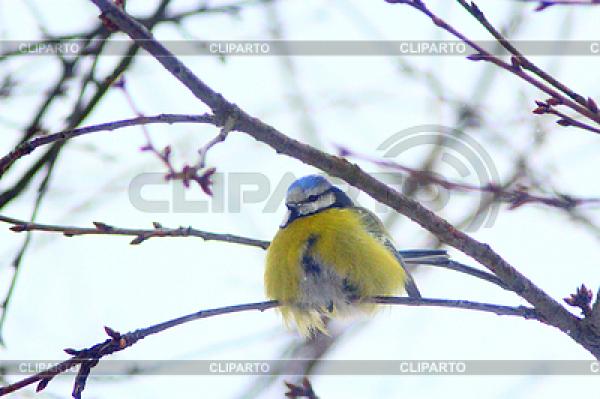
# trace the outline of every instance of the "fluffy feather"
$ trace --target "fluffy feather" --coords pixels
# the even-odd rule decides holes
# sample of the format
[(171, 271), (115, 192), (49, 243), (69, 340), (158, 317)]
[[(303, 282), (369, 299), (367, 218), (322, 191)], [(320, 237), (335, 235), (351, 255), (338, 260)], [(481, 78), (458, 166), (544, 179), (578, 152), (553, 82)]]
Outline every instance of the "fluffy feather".
[(268, 248), (265, 275), (265, 289), (268, 297), (280, 301), (283, 305), (280, 310), (286, 323), (290, 325), (294, 324), (303, 336), (309, 336), (316, 330), (326, 332), (323, 317), (342, 316), (357, 307), (364, 311), (374, 310), (374, 306), (364, 304), (352, 305), (357, 299), (380, 295), (393, 295), (402, 291), (407, 275), (397, 257), (396, 252), (387, 247), (384, 240), (372, 234), (367, 226), (369, 222), (364, 213), (352, 207), (327, 209), (311, 215), (298, 218), (277, 233)]

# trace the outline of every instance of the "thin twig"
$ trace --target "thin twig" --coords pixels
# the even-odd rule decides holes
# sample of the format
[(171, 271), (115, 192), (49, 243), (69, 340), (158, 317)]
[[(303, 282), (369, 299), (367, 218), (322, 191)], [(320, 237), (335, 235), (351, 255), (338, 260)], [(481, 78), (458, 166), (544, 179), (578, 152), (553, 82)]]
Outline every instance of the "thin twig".
[[(83, 102), (83, 97), (75, 104), (66, 120), (67, 131), (73, 129), (87, 117), (106, 93), (114, 80), (124, 72), (132, 63), (140, 48), (137, 44), (133, 43), (129, 47), (124, 55), (117, 64), (101, 83), (94, 81), (92, 96), (84, 96), (87, 101)], [(56, 141), (51, 143), (50, 148), (26, 170), (13, 186), (0, 193), (0, 209), (24, 191), (44, 167), (47, 171), (43, 184), (36, 203), (39, 203), (47, 191), (51, 176), (58, 161), (58, 156), (66, 141)], [(38, 110), (21, 138), (21, 143), (31, 139), (36, 134), (42, 133), (41, 123), (44, 117), (51, 108), (51, 104), (61, 98), (64, 92), (67, 81), (73, 77), (77, 61), (84, 58), (81, 54), (72, 61), (63, 62), (63, 72), (62, 76), (52, 90), (47, 94), (43, 103)], [(161, 0), (154, 13), (150, 18), (149, 29), (159, 22), (170, 0)], [(2, 319), (6, 317), (14, 290), (10, 288), (4, 299)], [(106, 40), (110, 35), (100, 24), (98, 32), (100, 40)], [(8, 170), (12, 163), (8, 163), (4, 168), (0, 166), (0, 176)], [(10, 286), (14, 288), (18, 276), (15, 272)], [(98, 59), (102, 46), (97, 51), (91, 53)], [(89, 42), (93, 37), (84, 37), (84, 42)], [(92, 82), (87, 80), (84, 86)]]
[(165, 176), (167, 180), (181, 180), (184, 186), (188, 189), (191, 181), (195, 181), (206, 194), (212, 195), (212, 182), (211, 177), (216, 171), (216, 167), (205, 168), (206, 164), (206, 158), (209, 150), (219, 143), (223, 142), (234, 127), (236, 120), (234, 116), (230, 115), (225, 122), (218, 135), (212, 139), (198, 151), (199, 155), (199, 159), (195, 165), (184, 165), (181, 171), (177, 172), (171, 169), (171, 172)]
[(538, 4), (534, 11), (542, 11), (549, 7), (554, 6), (560, 5), (565, 6), (589, 6), (600, 5), (600, 0), (517, 0), (524, 3), (536, 3)]
[(443, 307), (451, 308), (475, 310), (489, 313), (493, 313), (497, 315), (523, 317), (521, 318), (532, 320), (544, 321), (541, 315), (533, 308), (524, 306), (519, 306), (515, 307), (476, 302), (464, 300), (452, 300), (432, 298), (393, 297), (378, 296), (366, 302), (381, 304), (399, 305), (412, 306), (420, 306)]
[[(570, 95), (566, 96), (547, 84), (544, 79), (540, 80), (526, 73), (521, 61), (526, 58), (519, 53), (519, 56), (513, 55), (510, 63), (504, 61), (494, 55), (472, 40), (467, 37), (431, 11), (422, 0), (386, 0), (386, 2), (404, 4), (408, 5), (419, 11), (431, 19), (434, 24), (462, 41), (477, 52), (467, 57), (467, 58), (473, 61), (488, 61), (526, 81), (548, 95), (559, 103), (568, 107), (599, 125), (600, 125), (600, 113), (593, 110), (593, 106), (585, 102), (584, 106), (579, 101), (571, 100)], [(542, 71), (527, 60), (526, 65), (531, 68), (537, 73)], [(476, 6), (469, 7), (470, 12), (475, 13), (481, 13)], [(505, 40), (501, 42), (504, 46), (507, 42), (501, 35), (494, 30), (503, 40)], [(585, 129), (586, 124), (574, 125)], [(477, 21), (481, 22), (486, 19), (482, 17)], [(544, 73), (545, 78), (550, 76)], [(553, 80), (554, 84), (560, 82)], [(562, 83), (561, 87), (566, 88)], [(570, 91), (572, 95), (575, 92)], [(588, 130), (596, 133), (594, 130)], [(592, 99), (591, 103), (595, 104)]]
[[(531, 111), (535, 114), (552, 114), (560, 117), (556, 121), (556, 123), (562, 126), (574, 126), (600, 134), (600, 128), (596, 128), (586, 123), (580, 121), (556, 109), (557, 102), (552, 99), (544, 101), (536, 101), (537, 106), (538, 107)], [(597, 107), (594, 101), (590, 101), (589, 104), (593, 104), (592, 107)]]
[(171, 124), (178, 123), (201, 123), (214, 124), (214, 118), (211, 114), (193, 115), (169, 114), (161, 114), (153, 116), (141, 116), (133, 118), (109, 122), (60, 132), (39, 137), (23, 143), (19, 145), (7, 155), (0, 159), (0, 177), (9, 166), (18, 159), (30, 153), (37, 148), (48, 144), (67, 140), (76, 137), (96, 132), (105, 131), (113, 131), (117, 129), (133, 126), (161, 123)]
[(227, 120), (217, 136), (216, 136), (198, 151), (199, 155), (199, 160), (196, 166), (197, 169), (203, 169), (206, 165), (206, 158), (209, 150), (219, 143), (224, 142), (228, 135), (234, 127), (235, 123), (235, 118), (231, 115)]
[(549, 74), (544, 71), (527, 58), (500, 33), (489, 21), (484, 14), (474, 2), (468, 3), (464, 0), (457, 0), (457, 2), (475, 18), (509, 53), (517, 57), (519, 65), (523, 68), (532, 72), (553, 86), (567, 95), (582, 106), (589, 108), (589, 104), (584, 97), (568, 87)]
[[(140, 150), (150, 152), (153, 154), (166, 166), (169, 172), (168, 175), (175, 175), (175, 169), (171, 161), (171, 146), (166, 146), (162, 151), (157, 149), (152, 141), (149, 129), (146, 124), (139, 124), (146, 140), (145, 144)], [(114, 83), (113, 87), (117, 88), (124, 96), (130, 108), (138, 118), (146, 116), (138, 109), (126, 85), (126, 80), (122, 75), (118, 81)]]
[(36, 391), (43, 390), (54, 377), (78, 365), (81, 367), (74, 386), (73, 396), (79, 399), (84, 386), (90, 369), (94, 367), (102, 357), (106, 356), (125, 349), (133, 345), (142, 339), (165, 330), (191, 321), (220, 315), (252, 310), (264, 311), (279, 306), (278, 301), (268, 301), (264, 302), (251, 303), (204, 310), (164, 322), (123, 334), (117, 332), (110, 328), (104, 327), (110, 338), (91, 347), (82, 350), (64, 349), (69, 354), (74, 357), (44, 371), (7, 386), (0, 388), (0, 397), (32, 384), (38, 383)]
[[(0, 221), (14, 225), (10, 229), (15, 232), (32, 231), (39, 231), (61, 233), (68, 237), (83, 235), (111, 235), (132, 236), (136, 237), (130, 243), (135, 246), (151, 238), (166, 237), (199, 237), (206, 241), (218, 241), (267, 249), (271, 242), (230, 234), (214, 233), (195, 229), (191, 227), (165, 228), (160, 223), (154, 222), (154, 229), (137, 229), (117, 227), (100, 222), (94, 222), (94, 228), (52, 225), (37, 223), (33, 223), (1, 215)], [(408, 250), (399, 250), (399, 253), (407, 264), (420, 265), (425, 265), (444, 268), (467, 274), (487, 281), (497, 285), (504, 289), (511, 290), (500, 279), (488, 272), (447, 259), (441, 258), (445, 253), (444, 249), (439, 251), (440, 259), (425, 259), (422, 250)]]
[[(494, 275), (490, 273), (461, 263), (453, 260), (449, 260), (446, 262), (439, 262), (434, 265), (437, 267), (446, 268), (452, 270), (470, 275), (480, 279), (493, 283), (504, 289), (511, 290), (504, 282)], [(432, 265), (431, 263), (421, 262), (419, 264), (428, 265)]]
[(423, 184), (434, 184), (449, 190), (468, 192), (483, 192), (493, 194), (497, 200), (510, 204), (510, 209), (515, 209), (526, 204), (535, 203), (568, 210), (586, 205), (590, 205), (595, 206), (600, 205), (600, 198), (594, 197), (590, 198), (578, 197), (566, 194), (559, 194), (555, 196), (544, 196), (531, 194), (523, 187), (519, 187), (515, 189), (507, 189), (496, 183), (490, 183), (485, 186), (480, 186), (472, 184), (451, 181), (439, 175), (426, 170), (419, 170), (385, 159), (375, 158), (362, 154), (357, 153), (343, 146), (338, 146), (339, 156), (351, 157), (367, 161), (382, 167), (399, 171), (407, 174), (409, 178)]
[[(4, 345), (3, 338), (4, 326), (7, 319), (8, 312), (21, 270), (22, 262), (31, 243), (31, 233), (27, 232), (26, 238), (14, 259), (12, 263), (13, 273), (10, 284), (3, 301), (0, 305), (0, 310), (2, 310), (2, 314), (0, 317), (0, 345)], [(37, 191), (36, 199), (33, 210), (30, 217), (30, 223), (35, 222), (39, 212), (39, 210), (48, 188), (49, 182), (55, 163), (56, 158), (51, 162), (49, 163), (46, 169), (46, 173)]]
[(136, 237), (129, 243), (136, 245), (141, 243), (151, 238), (160, 237), (198, 237), (208, 241), (220, 241), (257, 247), (266, 249), (270, 242), (261, 240), (229, 234), (221, 234), (208, 232), (195, 229), (191, 227), (165, 228), (158, 223), (154, 222), (154, 229), (136, 229), (115, 227), (101, 222), (94, 222), (94, 228), (50, 225), (37, 223), (31, 223), (21, 220), (0, 215), (0, 221), (15, 225), (10, 229), (15, 232), (30, 231), (41, 231), (61, 233), (69, 237), (83, 235), (113, 235), (132, 236)]

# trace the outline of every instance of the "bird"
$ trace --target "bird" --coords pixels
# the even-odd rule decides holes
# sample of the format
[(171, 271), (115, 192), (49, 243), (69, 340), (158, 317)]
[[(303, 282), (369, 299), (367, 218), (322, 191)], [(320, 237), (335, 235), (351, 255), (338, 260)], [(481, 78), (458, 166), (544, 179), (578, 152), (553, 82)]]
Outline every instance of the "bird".
[(416, 250), (398, 251), (392, 238), (379, 218), (368, 209), (355, 205), (348, 195), (322, 175), (307, 175), (297, 179), (288, 188), (285, 199), (287, 211), (284, 219), (267, 249), (264, 279), (266, 297), (279, 302), (279, 309), (286, 325), (297, 330), (303, 336), (308, 338), (320, 332), (328, 335), (325, 320), (349, 315), (357, 311), (371, 313), (376, 305), (360, 302), (373, 296), (389, 296), (401, 293), (405, 290), (410, 297), (421, 298), (420, 292), (406, 267), (406, 259), (435, 261), (448, 258), (445, 250)]

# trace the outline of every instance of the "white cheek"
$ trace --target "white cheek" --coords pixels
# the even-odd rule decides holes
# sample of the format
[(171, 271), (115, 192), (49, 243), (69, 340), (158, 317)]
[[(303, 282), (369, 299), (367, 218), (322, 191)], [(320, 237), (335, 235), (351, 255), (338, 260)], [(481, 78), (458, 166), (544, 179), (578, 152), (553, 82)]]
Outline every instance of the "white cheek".
[(324, 196), (313, 202), (306, 203), (301, 205), (297, 208), (299, 215), (308, 215), (329, 207), (335, 202), (335, 197), (333, 193)]
[(284, 219), (280, 225), (280, 228), (282, 228), (286, 226), (289, 222), (292, 214), (290, 210), (288, 209), (285, 214)]
[(323, 209), (328, 207), (332, 205), (335, 201), (335, 195), (332, 193), (330, 193), (325, 196), (320, 197), (315, 203), (317, 209)]

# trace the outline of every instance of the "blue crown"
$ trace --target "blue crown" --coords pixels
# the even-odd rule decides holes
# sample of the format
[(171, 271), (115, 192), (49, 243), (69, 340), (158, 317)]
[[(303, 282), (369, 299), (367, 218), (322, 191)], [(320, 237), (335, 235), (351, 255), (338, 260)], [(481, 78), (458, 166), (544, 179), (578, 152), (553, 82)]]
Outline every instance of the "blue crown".
[(297, 179), (288, 187), (288, 192), (298, 189), (305, 191), (313, 187), (321, 185), (331, 185), (327, 179), (319, 175), (308, 175)]

